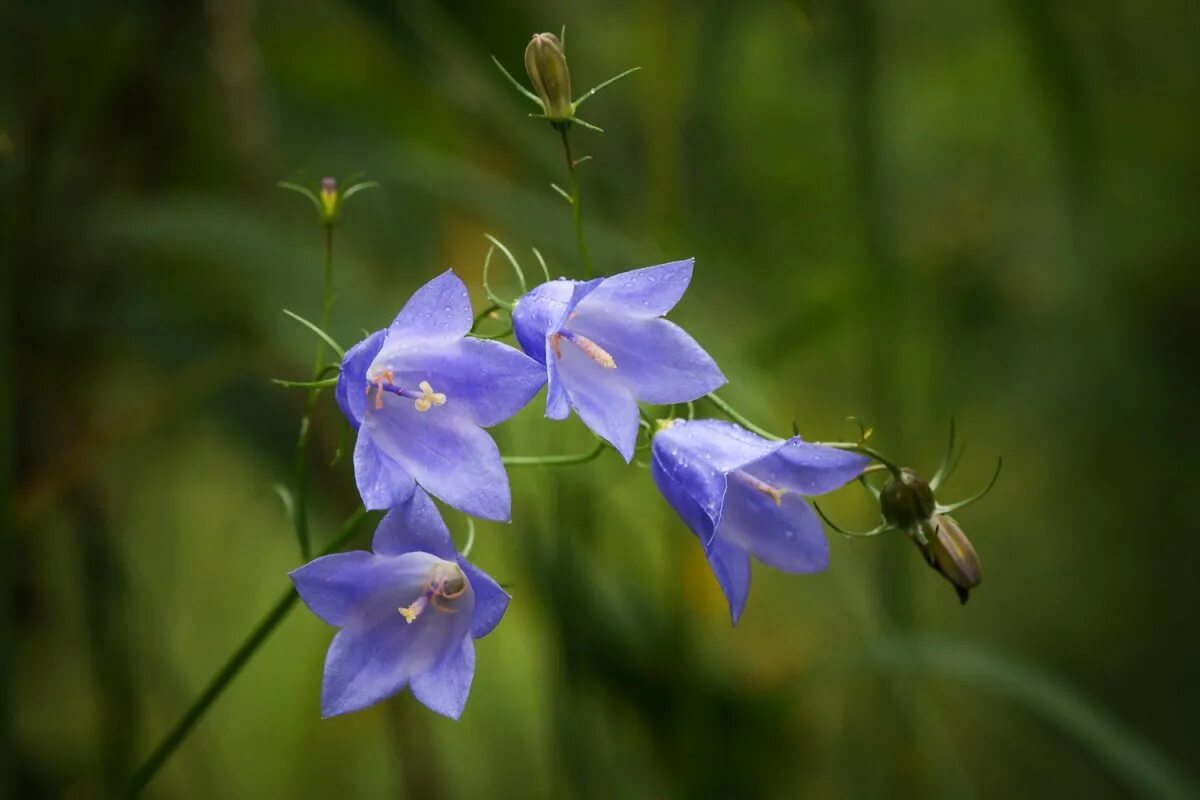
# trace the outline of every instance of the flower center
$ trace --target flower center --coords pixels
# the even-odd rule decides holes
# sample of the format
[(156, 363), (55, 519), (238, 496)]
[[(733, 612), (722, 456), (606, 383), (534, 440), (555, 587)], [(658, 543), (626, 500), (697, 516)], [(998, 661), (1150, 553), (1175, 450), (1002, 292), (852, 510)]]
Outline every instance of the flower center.
[(379, 410), (383, 408), (383, 393), (387, 392), (414, 400), (414, 406), (418, 412), (426, 412), (432, 407), (445, 405), (446, 401), (446, 394), (434, 391), (432, 385), (427, 381), (421, 381), (418, 385), (419, 393), (404, 389), (394, 383), (394, 373), (390, 370), (383, 370), (368, 380), (365, 393), (369, 395), (374, 387), (375, 393), (374, 409)]
[(557, 358), (561, 358), (561, 340), (569, 341), (577, 347), (587, 356), (602, 367), (608, 369), (615, 369), (617, 365), (611, 355), (595, 342), (586, 337), (568, 330), (565, 328), (550, 336), (551, 347)]
[(458, 609), (453, 607), (453, 602), (464, 594), (468, 585), (465, 575), (457, 564), (442, 561), (431, 569), (426, 582), (418, 598), (407, 606), (398, 608), (399, 614), (411, 625), (427, 608), (432, 607), (435, 611), (448, 614), (457, 613)]
[(731, 474), (742, 483), (756, 491), (771, 498), (777, 507), (782, 505), (782, 499), (790, 490), (777, 488), (741, 470), (736, 470)]

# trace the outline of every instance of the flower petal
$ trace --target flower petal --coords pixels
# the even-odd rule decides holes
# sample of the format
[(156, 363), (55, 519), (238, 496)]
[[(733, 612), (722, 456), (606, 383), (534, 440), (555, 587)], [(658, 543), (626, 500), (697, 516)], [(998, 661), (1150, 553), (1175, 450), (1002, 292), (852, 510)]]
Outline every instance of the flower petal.
[(414, 390), (424, 381), (429, 381), (434, 392), (445, 394), (446, 406), (466, 414), (478, 425), (489, 427), (508, 419), (528, 403), (546, 381), (546, 368), (514, 348), (496, 341), (468, 338), (431, 346), (422, 343), (416, 346), (410, 341), (389, 339), (371, 366), (372, 373), (391, 370), (397, 385)]
[(704, 419), (691, 421), (678, 420), (671, 427), (656, 433), (655, 442), (663, 440), (664, 446), (684, 454), (687, 459), (701, 459), (719, 471), (726, 472), (762, 458), (776, 450), (781, 444), (756, 435), (732, 423), (720, 420)]
[(378, 525), (373, 538), (372, 549), (379, 555), (400, 555), (412, 552), (423, 552), (432, 554), (444, 560), (453, 561), (457, 560), (457, 552), (443, 519), (433, 502), (423, 490), (417, 487), (409, 501), (391, 508)]
[(369, 510), (381, 510), (405, 503), (411, 498), (416, 485), (412, 475), (377, 447), (370, 432), (360, 429), (357, 439), (353, 458), (356, 483), (364, 506)]
[(859, 476), (870, 461), (865, 456), (839, 449), (803, 442), (795, 436), (773, 452), (745, 466), (745, 470), (766, 483), (808, 496), (817, 495), (837, 489)]
[(335, 390), (335, 398), (344, 415), (353, 427), (357, 430), (365, 412), (367, 401), (366, 393), (368, 370), (384, 342), (386, 330), (378, 330), (349, 349), (343, 359)]
[(464, 337), (470, 330), (473, 324), (473, 316), (467, 287), (450, 269), (420, 287), (407, 302), (389, 327), (387, 334), (387, 339), (413, 340), (426, 342), (435, 341), (452, 341)]
[(778, 504), (768, 495), (751, 487), (736, 475), (730, 475), (719, 527), (716, 533), (716, 540), (740, 547), (768, 566), (788, 573), (810, 573), (827, 569), (829, 561), (829, 548), (821, 522), (799, 494), (783, 494)]
[(692, 337), (672, 322), (657, 318), (632, 318), (625, 314), (587, 313), (581, 310), (569, 323), (570, 330), (586, 336), (609, 353), (616, 363), (616, 372), (631, 388), (635, 397), (640, 401), (655, 404), (667, 404), (695, 400), (727, 382), (715, 362)]
[(457, 561), (470, 582), (475, 594), (475, 608), (471, 626), (471, 635), (475, 638), (481, 638), (491, 632), (500, 621), (504, 614), (511, 598), (490, 576), (460, 556)]
[(726, 489), (726, 479), (721, 473), (702, 460), (681, 462), (677, 453), (672, 453), (668, 442), (661, 433), (655, 437), (652, 447), (651, 470), (652, 480), (663, 496), (699, 540), (703, 547), (708, 548), (720, 519), (722, 502)]
[(430, 710), (454, 720), (459, 719), (469, 695), (475, 669), (475, 650), (473, 638), (467, 637), (462, 640), (460, 647), (447, 655), (439, 664), (427, 671), (414, 676), (411, 681), (412, 694)]
[(717, 538), (713, 540), (713, 545), (707, 554), (708, 561), (729, 604), (732, 624), (736, 625), (744, 609), (748, 596), (751, 576), (749, 558), (743, 550), (736, 545)]
[(385, 393), (382, 409), (370, 411), (364, 419), (363, 429), (383, 454), (402, 467), (427, 491), (458, 510), (487, 519), (507, 522), (510, 517), (510, 496), (508, 479), (495, 444), (489, 435), (466, 416), (449, 411), (447, 407), (435, 407), (423, 413), (416, 410), (411, 400)]
[(560, 346), (561, 358), (556, 359), (556, 367), (571, 404), (585, 424), (596, 434), (613, 445), (627, 462), (631, 461), (635, 446), (638, 427), (638, 413), (637, 404), (628, 388), (612, 369), (606, 369), (587, 356), (577, 346), (564, 342)]
[(691, 281), (694, 259), (688, 259), (629, 271), (606, 278), (578, 307), (581, 314), (586, 309), (603, 307), (623, 309), (628, 315), (644, 317), (657, 317), (666, 313), (677, 304)]
[[(289, 576), (302, 600), (314, 614), (329, 625), (344, 626), (357, 617), (369, 614), (372, 601), (376, 599), (381, 581), (393, 577), (393, 571), (374, 554), (363, 551), (353, 551), (320, 557), (290, 572)], [(414, 586), (419, 589), (424, 579), (424, 572), (414, 569)]]

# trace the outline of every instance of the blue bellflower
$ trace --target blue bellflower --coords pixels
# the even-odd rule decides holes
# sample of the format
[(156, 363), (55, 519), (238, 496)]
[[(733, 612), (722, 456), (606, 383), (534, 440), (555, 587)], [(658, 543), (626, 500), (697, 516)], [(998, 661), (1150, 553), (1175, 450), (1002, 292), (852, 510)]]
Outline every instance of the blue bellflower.
[(811, 573), (827, 568), (830, 555), (821, 522), (803, 498), (834, 490), (858, 476), (869, 462), (865, 456), (804, 442), (797, 437), (783, 441), (769, 441), (734, 424), (716, 420), (679, 421), (654, 435), (650, 473), (658, 489), (703, 545), (706, 557), (728, 601), (734, 625), (741, 616), (750, 589), (750, 555), (767, 565), (788, 573)]
[(638, 403), (667, 404), (695, 400), (725, 383), (725, 378), (711, 357), (682, 329), (661, 317), (678, 302), (691, 280), (693, 260), (689, 259), (584, 282), (561, 279), (542, 284), (521, 298), (513, 311), (513, 327), (519, 343), (527, 354), (546, 366), (548, 385), (545, 417), (564, 420), (572, 407), (594, 433), (614, 446), (628, 462), (633, 456), (638, 427)]
[(515, 349), (498, 342), (466, 337), (474, 322), (466, 285), (449, 270), (418, 289), (388, 328), (375, 332), (346, 352), (335, 394), (343, 413), (358, 431), (354, 455), (355, 478), (363, 501), (367, 509), (387, 509), (410, 500), (417, 484), (451, 506), (471, 515), (506, 522), (510, 517), (510, 489), (498, 449), (484, 429), (504, 421), (526, 405), (545, 382), (545, 369)]
[(391, 510), (379, 524), (373, 539), (373, 552), (355, 551), (321, 557), (289, 574), (301, 599), (322, 621), (341, 629), (334, 637), (326, 656), (321, 697), (322, 716), (328, 717), (363, 709), (410, 687), (416, 699), (435, 712), (457, 720), (464, 708), (473, 678), (475, 662), (474, 640), (488, 634), (501, 620), (510, 598), (493, 579), (464, 559), (454, 548), (443, 520), (427, 494), (417, 488), (408, 502)]

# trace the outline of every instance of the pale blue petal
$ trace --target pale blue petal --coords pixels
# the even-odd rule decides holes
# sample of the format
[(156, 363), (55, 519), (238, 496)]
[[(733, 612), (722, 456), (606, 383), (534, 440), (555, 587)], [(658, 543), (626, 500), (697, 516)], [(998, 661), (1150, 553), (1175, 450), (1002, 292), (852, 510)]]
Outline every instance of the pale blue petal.
[(453, 544), (447, 527), (433, 502), (423, 490), (417, 488), (408, 502), (393, 507), (380, 522), (375, 532), (372, 547), (376, 554), (393, 556), (413, 552), (423, 552), (432, 554), (444, 560), (453, 561), (457, 559), (457, 551)]
[(510, 495), (508, 479), (495, 444), (489, 435), (466, 416), (455, 412), (449, 406), (435, 407), (423, 413), (416, 410), (411, 400), (385, 393), (383, 409), (370, 411), (364, 419), (363, 429), (383, 454), (402, 467), (427, 491), (456, 509), (475, 516), (500, 521), (508, 521), (510, 517)]
[(455, 720), (459, 719), (468, 698), (475, 670), (475, 648), (472, 638), (465, 637), (458, 648), (452, 651), (438, 664), (429, 670), (414, 676), (411, 680), (411, 687), (414, 697), (432, 711)]
[(539, 285), (518, 300), (512, 312), (514, 333), (523, 350), (531, 357), (546, 364), (544, 341), (546, 336), (560, 329), (577, 304), (599, 286), (604, 279), (597, 279), (587, 282), (560, 279)]
[(570, 410), (569, 398), (558, 372), (551, 345), (547, 339), (545, 343), (545, 354), (548, 378), (545, 417), (554, 420), (564, 420), (569, 416)]
[(578, 307), (580, 313), (592, 308), (622, 309), (628, 316), (643, 317), (657, 317), (666, 313), (677, 304), (690, 283), (694, 259), (680, 261), (628, 271), (606, 278)]
[(720, 420), (704, 419), (691, 421), (679, 420), (671, 427), (657, 433), (655, 437), (656, 444), (660, 439), (672, 450), (677, 450), (690, 459), (701, 459), (719, 471), (726, 472), (761, 458), (775, 451), (783, 443), (771, 441), (756, 435), (732, 423)]
[(720, 524), (715, 539), (740, 547), (768, 566), (788, 573), (810, 573), (827, 569), (829, 561), (829, 548), (821, 522), (799, 494), (789, 493), (783, 495), (779, 505), (768, 495), (749, 486), (736, 473), (729, 476), (729, 487), (725, 496)]
[(614, 446), (628, 463), (631, 459), (635, 448), (639, 417), (637, 404), (629, 390), (612, 369), (603, 368), (574, 345), (564, 341), (560, 345), (561, 358), (557, 358), (556, 367), (571, 404), (585, 424), (597, 435)]
[(660, 433), (654, 439), (650, 466), (652, 479), (659, 491), (698, 539), (705, 548), (709, 546), (720, 518), (722, 501), (726, 488), (726, 481), (723, 475), (702, 460), (680, 460), (677, 449), (674, 453), (667, 439)]
[(360, 429), (357, 439), (353, 458), (356, 483), (364, 506), (370, 510), (383, 510), (407, 502), (412, 496), (416, 485), (412, 475), (377, 447), (369, 430)]
[(474, 617), (471, 622), (471, 635), (476, 638), (481, 638), (491, 632), (500, 621), (504, 614), (511, 598), (490, 576), (460, 556), (457, 561), (470, 582), (475, 594), (475, 606)]
[(715, 538), (707, 554), (710, 566), (729, 604), (732, 623), (736, 626), (744, 609), (748, 596), (751, 576), (749, 558), (739, 546)]
[(639, 318), (581, 311), (567, 324), (570, 331), (586, 336), (610, 354), (616, 363), (616, 374), (630, 386), (636, 399), (647, 403), (664, 405), (695, 400), (725, 383), (726, 379), (712, 358), (684, 331), (672, 322), (657, 318)]
[(473, 324), (473, 315), (467, 287), (450, 269), (420, 288), (407, 302), (388, 329), (387, 338), (422, 342), (451, 341), (464, 337), (470, 330)]
[(745, 470), (769, 484), (805, 495), (818, 495), (839, 488), (860, 475), (870, 460), (864, 456), (843, 450), (803, 442), (795, 436), (773, 452), (745, 466)]

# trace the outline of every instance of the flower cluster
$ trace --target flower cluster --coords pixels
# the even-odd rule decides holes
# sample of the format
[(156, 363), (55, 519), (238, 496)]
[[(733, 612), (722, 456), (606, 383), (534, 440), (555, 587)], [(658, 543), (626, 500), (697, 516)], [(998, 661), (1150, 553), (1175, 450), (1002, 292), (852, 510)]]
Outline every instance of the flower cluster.
[[(509, 598), (491, 578), (471, 565), (454, 547), (430, 495), (468, 515), (505, 522), (512, 516), (509, 484), (498, 449), (485, 429), (512, 417), (546, 385), (545, 417), (560, 421), (573, 412), (628, 462), (634, 457), (641, 421), (639, 403), (665, 405), (695, 401), (726, 382), (715, 362), (688, 333), (662, 317), (679, 302), (693, 277), (691, 259), (587, 281), (551, 280), (527, 292), (512, 308), (513, 330), (521, 349), (471, 336), (473, 315), (466, 286), (449, 270), (417, 290), (388, 327), (369, 335), (345, 353), (336, 386), (336, 401), (357, 433), (353, 462), (358, 490), (367, 509), (389, 509), (375, 534), (373, 551), (324, 556), (291, 573), (299, 595), (319, 618), (340, 628), (328, 652), (321, 699), (326, 717), (364, 708), (407, 687), (430, 709), (457, 719), (466, 700), (474, 670), (474, 639), (487, 634), (501, 619)], [(699, 540), (728, 601), (735, 624), (743, 610), (749, 587), (749, 556), (785, 572), (809, 573), (827, 567), (828, 551), (821, 524), (803, 498), (835, 489), (862, 473), (867, 458), (794, 438), (774, 443), (726, 421), (664, 421), (652, 442), (651, 472), (655, 484)]]

